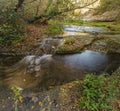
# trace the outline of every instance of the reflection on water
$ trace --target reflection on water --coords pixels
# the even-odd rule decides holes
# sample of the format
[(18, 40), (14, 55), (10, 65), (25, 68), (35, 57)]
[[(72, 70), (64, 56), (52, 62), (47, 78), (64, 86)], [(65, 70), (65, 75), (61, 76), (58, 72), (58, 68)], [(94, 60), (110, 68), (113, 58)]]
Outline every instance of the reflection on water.
[(19, 60), (22, 59), (22, 56), (0, 56), (0, 67), (2, 67), (11, 66), (17, 62), (21, 61)]
[[(84, 72), (93, 73), (91, 72), (96, 73), (100, 73), (98, 72), (103, 71), (108, 63), (109, 59), (108, 61), (108, 56), (104, 54), (96, 52), (90, 51), (86, 51), (80, 54), (68, 55), (63, 56), (65, 57), (60, 57), (59, 55), (60, 59), (63, 58), (62, 62), (63, 61), (66, 63), (64, 64), (68, 64), (74, 67), (74, 68), (82, 70)], [(57, 56), (56, 58), (58, 58)]]
[(6, 69), (16, 63), (20, 61), (21, 58), (22, 60), (22, 56), (0, 56), (0, 80), (5, 76), (4, 71)]
[(52, 86), (61, 84), (77, 79), (82, 79), (86, 73), (98, 73), (98, 74), (105, 71), (107, 72), (111, 72), (117, 68), (120, 64), (120, 55), (112, 54), (107, 54), (91, 51), (85, 51), (85, 52), (77, 54), (65, 55), (53, 55), (55, 56), (49, 55), (38, 56), (32, 55), (34, 56), (28, 56), (24, 57), (21, 61), (9, 68), (5, 71), (5, 76), (2, 83), (11, 86), (18, 86), (24, 88), (31, 88), (35, 87), (40, 88)]

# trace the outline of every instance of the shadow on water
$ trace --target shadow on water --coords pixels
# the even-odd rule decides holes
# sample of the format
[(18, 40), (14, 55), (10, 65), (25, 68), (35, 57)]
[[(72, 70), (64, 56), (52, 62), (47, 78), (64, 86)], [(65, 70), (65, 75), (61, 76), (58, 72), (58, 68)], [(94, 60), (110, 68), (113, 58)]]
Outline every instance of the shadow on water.
[(4, 71), (6, 69), (10, 67), (11, 65), (12, 67), (14, 63), (15, 64), (20, 61), (20, 59), (24, 58), (21, 56), (5, 56), (1, 55), (0, 58), (0, 80), (5, 76)]
[(16, 63), (20, 61), (20, 59), (24, 58), (21, 56), (5, 56), (1, 55), (0, 58), (0, 67), (4, 67), (11, 66)]
[(55, 56), (49, 55), (38, 56), (32, 55), (34, 56), (28, 56), (24, 57), (21, 61), (14, 65), (10, 67), (5, 71), (5, 75), (3, 79), (3, 84), (10, 86), (18, 86), (22, 88), (31, 88), (35, 87), (40, 89), (43, 88), (47, 88), (50, 86), (60, 85), (77, 79), (81, 79), (88, 73), (94, 73), (99, 74), (103, 72), (107, 72), (112, 73), (120, 64), (120, 55), (116, 54), (108, 54), (91, 51), (87, 50), (89, 51), (81, 52), (83, 53), (64, 55), (53, 55)]

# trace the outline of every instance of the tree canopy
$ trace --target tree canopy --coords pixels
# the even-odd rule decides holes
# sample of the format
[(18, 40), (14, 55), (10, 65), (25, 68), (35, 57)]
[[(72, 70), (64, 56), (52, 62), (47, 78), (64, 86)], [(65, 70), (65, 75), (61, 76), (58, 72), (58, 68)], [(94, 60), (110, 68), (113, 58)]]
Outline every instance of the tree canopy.
[(7, 1), (2, 0), (1, 2), (0, 0), (0, 4), (3, 4), (1, 5), (0, 6), (1, 12), (4, 12), (0, 14), (2, 15), (1, 16), (5, 17), (1, 14), (6, 13), (8, 13), (9, 11), (9, 13), (14, 11), (20, 14), (21, 12), (22, 14), (22, 18), (25, 18), (23, 19), (30, 22), (34, 22), (40, 19), (46, 19), (46, 20), (51, 18), (52, 17), (63, 14), (64, 13), (85, 7), (86, 7), (94, 3), (99, 0), (43, 0), (45, 1), (41, 0), (5, 0)]

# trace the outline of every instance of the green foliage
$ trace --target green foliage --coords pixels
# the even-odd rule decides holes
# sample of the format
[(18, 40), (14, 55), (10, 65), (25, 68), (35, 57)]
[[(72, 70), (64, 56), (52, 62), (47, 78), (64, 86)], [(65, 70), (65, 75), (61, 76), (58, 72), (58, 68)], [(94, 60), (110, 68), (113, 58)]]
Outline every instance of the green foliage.
[(13, 92), (14, 96), (14, 100), (18, 100), (21, 94), (20, 93), (20, 89), (17, 87), (11, 87), (11, 89)]
[(101, 75), (97, 76), (92, 74), (91, 75), (87, 75), (84, 80), (83, 85), (82, 84), (83, 90), (82, 95), (79, 101), (79, 107), (83, 109), (86, 109), (92, 111), (109, 110), (109, 111), (114, 109), (114, 108), (111, 103), (116, 100), (116, 96), (118, 91), (116, 85), (117, 87), (118, 82), (119, 81), (107, 75)]
[(23, 99), (22, 95), (21, 97), (21, 91), (20, 93), (21, 89), (22, 88), (16, 87), (11, 87), (11, 89), (13, 93), (14, 104), (12, 105), (15, 107), (15, 111), (18, 111), (18, 103), (22, 103)]
[(110, 24), (109, 23), (108, 28), (113, 31), (117, 31), (120, 32), (120, 23), (116, 23), (112, 24)]
[(46, 34), (49, 35), (57, 35), (61, 33), (62, 31), (62, 26), (55, 20), (51, 20), (48, 22), (48, 26), (46, 30), (45, 31)]
[(75, 39), (70, 37), (71, 38), (65, 38), (65, 44), (68, 44), (69, 45), (74, 43), (75, 41)]
[(23, 27), (22, 22), (17, 13), (13, 12), (9, 13), (7, 18), (5, 18), (5, 19), (1, 25), (0, 28), (0, 43), (5, 44), (10, 44), (15, 41), (19, 41), (23, 39), (22, 33)]
[(18, 41), (19, 39), (19, 41), (23, 39), (23, 36), (22, 35), (18, 33), (17, 29), (16, 29), (11, 25), (7, 24), (3, 24), (0, 28), (0, 43), (5, 43), (10, 44), (14, 41)]
[[(45, 11), (45, 15), (55, 15), (53, 14), (58, 13), (58, 7), (56, 3), (56, 5), (54, 4), (53, 6), (52, 2), (53, 4), (53, 0), (48, 0), (48, 5)], [(60, 0), (58, 0), (58, 1), (59, 1)]]
[(66, 21), (68, 22), (64, 21), (63, 24), (68, 24), (81, 25), (85, 25), (94, 26), (103, 27), (107, 27), (107, 24), (106, 24), (102, 22), (92, 22), (80, 20), (76, 20), (70, 19), (71, 20)]

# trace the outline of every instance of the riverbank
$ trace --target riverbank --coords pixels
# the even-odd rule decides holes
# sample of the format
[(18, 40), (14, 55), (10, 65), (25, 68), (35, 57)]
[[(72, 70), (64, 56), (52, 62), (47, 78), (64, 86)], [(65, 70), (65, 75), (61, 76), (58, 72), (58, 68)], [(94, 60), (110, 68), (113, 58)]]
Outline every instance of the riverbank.
[[(76, 25), (72, 25), (73, 27), (71, 27), (71, 25), (65, 25), (68, 26), (71, 31), (65, 31), (62, 34), (59, 34), (59, 35), (52, 35), (50, 37), (53, 37), (54, 38), (54, 37), (58, 37), (59, 38), (60, 37), (60, 38), (63, 38), (65, 42), (64, 45), (60, 46), (60, 47), (58, 47), (55, 49), (56, 53), (77, 53), (77, 52), (80, 52), (86, 49), (90, 49), (90, 50), (102, 51), (102, 52), (111, 52), (109, 51), (110, 50), (109, 46), (113, 46), (111, 49), (113, 49), (114, 50), (114, 48), (113, 47), (115, 46), (115, 50), (117, 48), (117, 51), (112, 51), (113, 53), (115, 52), (116, 53), (116, 52), (119, 53), (120, 52), (118, 48), (119, 47), (119, 42), (120, 40), (119, 40), (119, 36), (120, 36), (119, 31), (118, 30), (119, 28), (117, 28), (117, 30), (115, 29), (115, 30), (112, 30), (111, 29), (109, 30), (109, 27), (107, 25), (104, 24), (104, 25), (102, 25), (100, 23), (94, 23), (95, 24), (98, 24), (94, 26), (89, 26), (91, 24), (89, 21), (85, 26), (83, 25), (83, 26), (79, 26), (79, 24), (77, 24), (77, 26)], [(39, 26), (29, 25), (26, 27), (26, 30), (25, 30), (25, 39), (20, 42), (14, 42), (11, 45), (5, 45), (5, 44), (1, 45), (1, 47), (0, 47), (0, 53), (1, 55), (32, 55), (33, 54), (34, 55), (34, 54), (41, 55), (42, 54), (42, 50), (40, 49), (40, 46), (42, 44), (42, 42), (45, 38), (49, 38), (49, 36), (44, 33), (44, 31), (46, 29), (47, 26), (40, 26), (38, 25)], [(78, 27), (80, 29), (82, 27), (83, 29), (80, 31), (77, 28)], [(100, 25), (100, 27), (101, 29), (97, 29), (97, 28), (100, 28), (98, 27)], [(87, 32), (87, 30), (89, 31), (89, 30), (91, 30), (91, 32)], [(97, 30), (99, 31), (99, 30), (101, 30), (100, 32), (97, 32)], [(103, 47), (103, 48), (98, 48), (98, 47)], [(78, 32), (75, 31), (78, 30)], [(97, 46), (94, 45), (97, 44)], [(115, 46), (115, 44), (118, 44)], [(106, 48), (109, 48), (109, 49), (106, 49)], [(88, 26), (86, 26), (88, 24)], [(76, 29), (74, 29), (76, 27)], [(63, 28), (64, 30), (66, 30)], [(89, 29), (87, 29), (88, 27)], [(96, 29), (94, 29), (95, 27)], [(106, 30), (106, 32), (104, 32)], [(103, 48), (105, 48), (104, 50)], [(79, 23), (79, 22), (76, 22)], [(93, 21), (92, 24), (93, 24)], [(67, 30), (67, 27), (66, 27)], [(110, 45), (113, 44), (113, 45)], [(103, 32), (102, 31), (103, 30)], [(53, 46), (54, 47), (54, 45)]]

